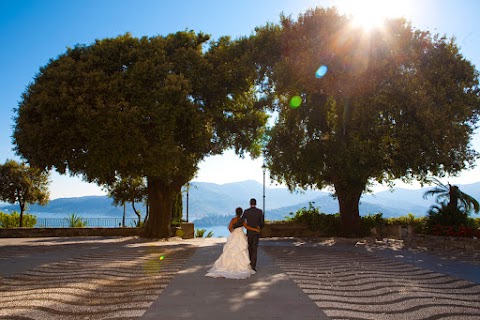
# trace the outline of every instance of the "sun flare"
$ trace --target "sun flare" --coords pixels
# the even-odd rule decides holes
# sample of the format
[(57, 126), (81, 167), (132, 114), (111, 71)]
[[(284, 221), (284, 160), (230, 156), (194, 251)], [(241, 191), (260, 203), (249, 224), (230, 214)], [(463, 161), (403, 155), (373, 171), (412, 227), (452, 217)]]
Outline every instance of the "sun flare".
[(382, 26), (386, 19), (399, 17), (408, 15), (409, 7), (409, 1), (395, 0), (346, 0), (344, 1), (338, 1), (338, 6), (339, 10), (352, 17), (352, 22), (354, 26), (362, 27), (366, 30), (370, 30), (374, 28), (378, 28)]

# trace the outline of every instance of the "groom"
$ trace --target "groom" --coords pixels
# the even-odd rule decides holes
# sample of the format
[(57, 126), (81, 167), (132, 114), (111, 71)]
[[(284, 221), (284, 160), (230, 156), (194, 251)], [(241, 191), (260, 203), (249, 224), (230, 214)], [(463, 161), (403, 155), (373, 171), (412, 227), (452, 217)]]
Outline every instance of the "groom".
[[(250, 208), (245, 210), (243, 214), (239, 220), (234, 224), (234, 228), (241, 227), (246, 220), (247, 225), (253, 228), (259, 227), (261, 229), (264, 225), (264, 218), (262, 210), (256, 208), (257, 200), (253, 198), (250, 201)], [(255, 231), (247, 230), (248, 245), (250, 262), (252, 269), (256, 271), (257, 253), (258, 245), (260, 236), (260, 232)]]

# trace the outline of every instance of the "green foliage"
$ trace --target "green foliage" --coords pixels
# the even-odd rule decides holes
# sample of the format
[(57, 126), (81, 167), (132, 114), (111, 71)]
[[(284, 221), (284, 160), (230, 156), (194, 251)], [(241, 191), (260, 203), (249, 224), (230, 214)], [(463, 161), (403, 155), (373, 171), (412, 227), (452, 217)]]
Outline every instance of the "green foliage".
[[(290, 17), (282, 17), (280, 31), (270, 27), (263, 30), (263, 37), (271, 36), (272, 40), (264, 50), (277, 59), (271, 62), (270, 88), (271, 100), (279, 113), (277, 122), (270, 132), (271, 137), (266, 148), (267, 163), (272, 179), (288, 185), (290, 189), (322, 188), (332, 186), (339, 201), (342, 228), (345, 233), (354, 233), (360, 222), (358, 206), (361, 195), (373, 181), (390, 184), (394, 179), (425, 181), (430, 175), (439, 176), (457, 173), (473, 165), (478, 154), (469, 142), (480, 112), (480, 99), (478, 83), (478, 73), (473, 65), (461, 55), (455, 41), (415, 29), (403, 19), (389, 20), (383, 32), (372, 32), (367, 36), (352, 28), (348, 17), (340, 16), (335, 10), (317, 8), (299, 16), (297, 20)], [(317, 79), (314, 72), (324, 63), (328, 68), (327, 75)], [(294, 96), (301, 96), (302, 105), (295, 109), (290, 108), (289, 101)]]
[(428, 181), (432, 182), (438, 186), (424, 193), (423, 197), (426, 199), (429, 195), (436, 196), (436, 203), (445, 203), (450, 206), (454, 209), (464, 211), (467, 213), (473, 211), (477, 214), (480, 210), (480, 205), (476, 199), (469, 195), (461, 191), (457, 186), (449, 184), (445, 185), (435, 178), (433, 178)]
[(375, 214), (371, 214), (361, 217), (362, 221), (361, 226), (363, 231), (365, 232), (369, 231), (373, 228), (380, 228), (384, 225), (386, 224), (386, 220), (383, 218), (383, 214), (382, 213), (379, 213)]
[(469, 195), (463, 192), (456, 186), (449, 184), (445, 185), (435, 178), (430, 180), (436, 185), (436, 187), (424, 193), (424, 198), (435, 195), (437, 204), (433, 205), (428, 212), (428, 226), (431, 230), (435, 226), (467, 226), (472, 223), (468, 216), (471, 211), (478, 213), (480, 209), (478, 201)]
[[(20, 215), (19, 213), (15, 211), (10, 213), (5, 213), (0, 211), (0, 228), (16, 228), (20, 227)], [(37, 223), (37, 219), (35, 215), (28, 214), (24, 214), (23, 219), (23, 227), (31, 228), (35, 227), (36, 223)]]
[(182, 194), (180, 191), (175, 198), (173, 205), (172, 216), (172, 224), (176, 226), (180, 226), (182, 222), (183, 210), (183, 203)]
[[(304, 223), (313, 231), (320, 231), (327, 236), (341, 236), (341, 223), (339, 214), (328, 214), (322, 213), (310, 203), (308, 209), (302, 208), (295, 213), (290, 213), (291, 217), (285, 217), (287, 222)], [(424, 232), (426, 227), (426, 217), (417, 217), (412, 214), (410, 214), (396, 218), (383, 218), (383, 213), (379, 213), (375, 214), (370, 214), (361, 217), (361, 221), (358, 233), (358, 236), (369, 236), (373, 227), (379, 230), (386, 225), (395, 224), (399, 224), (405, 226), (409, 225), (414, 227), (414, 230), (419, 233)]]
[(225, 149), (233, 147), (241, 156), (250, 150), (252, 155), (259, 155), (259, 143), (267, 117), (255, 91), (258, 68), (251, 56), (252, 49), (247, 38), (235, 40), (225, 37), (212, 41), (207, 34), (185, 31), (163, 36), (135, 38), (129, 34), (96, 41), (90, 45), (76, 45), (42, 67), (23, 95), (16, 113), (13, 137), (17, 153), (40, 168), (54, 168), (61, 173), (81, 175), (89, 182), (111, 185), (119, 177), (141, 177), (147, 179), (149, 199), (149, 216), (145, 229), (147, 237), (170, 237), (171, 212), (174, 198), (184, 184), (193, 178), (200, 162), (206, 156), (222, 153)]
[(403, 216), (396, 218), (387, 218), (386, 220), (386, 224), (398, 224), (406, 226), (407, 225), (415, 225), (423, 223), (425, 219), (422, 217), (417, 217), (411, 213), (410, 213), (406, 215), (408, 216)]
[(207, 234), (205, 235), (206, 229), (195, 229), (195, 238), (203, 238), (205, 236), (205, 238), (209, 238), (213, 237), (213, 232), (211, 231)]
[(138, 227), (142, 226), (141, 212), (135, 208), (135, 202), (141, 202), (147, 200), (147, 188), (145, 183), (145, 179), (128, 177), (129, 178), (119, 178), (117, 177), (116, 181), (110, 185), (106, 185), (109, 197), (113, 198), (113, 202), (116, 206), (120, 205), (124, 205), (128, 202), (131, 202), (134, 213), (137, 215), (138, 219), (136, 226)]
[(75, 213), (71, 213), (68, 218), (64, 218), (67, 222), (69, 227), (74, 228), (82, 228), (87, 226), (87, 222), (82, 218), (76, 214)]
[(429, 209), (428, 214), (428, 224), (430, 227), (435, 225), (450, 226), (457, 226), (466, 225), (468, 220), (468, 214), (464, 211), (460, 210), (457, 208), (450, 206), (446, 204), (437, 204), (439, 205), (434, 205)]
[(133, 221), (130, 223), (130, 227), (135, 228), (135, 227), (138, 228), (142, 228), (144, 225), (144, 221), (139, 221), (135, 222)]
[(480, 229), (480, 218), (469, 218), (469, 220), (468, 225), (476, 229)]
[(385, 224), (388, 225), (395, 224), (405, 226), (411, 226), (414, 228), (414, 232), (419, 233), (425, 233), (428, 227), (427, 225), (428, 221), (428, 217), (418, 217), (414, 215), (410, 212), (407, 216), (403, 216), (396, 218), (388, 218), (385, 220)]
[(13, 204), (18, 203), (20, 207), (19, 227), (25, 226), (23, 219), (23, 215), (29, 204), (37, 203), (44, 206), (49, 200), (48, 183), (49, 185), (49, 175), (36, 168), (28, 166), (24, 163), (19, 163), (13, 160), (7, 160), (4, 165), (0, 165), (0, 200), (8, 202)]
[(298, 210), (295, 214), (291, 213), (292, 217), (287, 218), (287, 221), (298, 223), (304, 223), (308, 226), (311, 231), (320, 230), (329, 236), (338, 235), (340, 232), (340, 224), (339, 215), (337, 214), (334, 215), (330, 214), (321, 213), (318, 208), (314, 207), (312, 203), (309, 203), (309, 208), (302, 208)]

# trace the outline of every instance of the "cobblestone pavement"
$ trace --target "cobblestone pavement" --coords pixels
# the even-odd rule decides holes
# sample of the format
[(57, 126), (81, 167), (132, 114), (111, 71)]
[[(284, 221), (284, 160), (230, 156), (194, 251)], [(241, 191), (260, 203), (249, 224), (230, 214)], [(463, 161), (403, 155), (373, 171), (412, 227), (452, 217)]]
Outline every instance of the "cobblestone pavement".
[(393, 260), (379, 255), (380, 250), (385, 250), (384, 246), (373, 246), (357, 247), (327, 244), (319, 245), (300, 241), (292, 246), (281, 242), (272, 242), (263, 247), (266, 252), (271, 255), (284, 272), (332, 319), (410, 319), (480, 319), (480, 285), (474, 283)]
[(418, 244), (406, 242), (406, 243), (402, 240), (386, 239), (379, 240), (364, 242), (364, 246), (368, 248), (374, 248), (378, 250), (389, 249), (395, 250), (404, 249), (414, 253), (425, 253), (439, 257), (445, 260), (464, 262), (475, 265), (480, 266), (480, 253), (472, 248), (470, 249), (449, 249), (439, 248), (436, 246), (434, 241), (430, 243), (420, 243)]
[[(177, 303), (176, 308), (187, 308), (183, 303), (194, 303), (195, 312), (186, 317), (174, 316), (183, 319), (215, 319), (207, 316), (219, 310), (228, 315), (228, 301), (233, 293), (248, 296), (247, 300), (235, 300), (238, 305), (249, 303), (248, 308), (257, 308), (260, 319), (297, 319), (292, 303), (299, 307), (311, 305), (315, 319), (396, 319), (443, 319), (480, 320), (480, 267), (464, 253), (462, 259), (471, 263), (462, 265), (453, 253), (437, 252), (438, 258), (416, 264), (423, 255), (406, 257), (416, 249), (403, 249), (398, 247), (399, 242), (369, 243), (360, 244), (329, 241), (304, 241), (297, 239), (262, 239), (259, 254), (261, 263), (257, 274), (246, 280), (205, 279), (204, 273), (220, 253), (225, 239), (206, 239), (155, 241), (133, 238), (92, 238), (0, 239), (0, 319), (139, 319), (155, 313), (165, 318), (165, 307), (173, 308), (169, 301)], [(189, 300), (179, 298), (178, 292), (187, 289), (190, 293)], [(216, 297), (215, 307), (204, 302), (207, 297)], [(275, 314), (281, 316), (267, 316), (267, 308), (276, 308)], [(233, 314), (228, 319), (245, 319), (245, 315)], [(257, 289), (254, 294), (245, 291), (247, 285)], [(297, 300), (286, 298), (296, 292)], [(190, 283), (196, 287), (192, 295)], [(185, 284), (180, 278), (189, 280)]]
[(420, 248), (416, 247), (414, 248), (410, 248), (410, 251), (415, 252), (426, 253), (438, 256), (447, 260), (452, 261), (456, 261), (469, 263), (475, 265), (480, 266), (480, 252), (476, 252), (473, 250), (466, 251), (452, 250), (436, 250), (433, 248)]
[[(37, 245), (30, 241), (26, 245), (0, 246), (0, 276), (0, 314), (0, 319), (133, 319), (141, 317), (145, 311), (159, 295), (195, 250), (193, 246), (177, 244), (173, 246), (167, 242), (147, 243), (133, 239), (69, 241), (58, 239)], [(18, 269), (13, 268), (8, 269), (10, 261), (15, 261)]]

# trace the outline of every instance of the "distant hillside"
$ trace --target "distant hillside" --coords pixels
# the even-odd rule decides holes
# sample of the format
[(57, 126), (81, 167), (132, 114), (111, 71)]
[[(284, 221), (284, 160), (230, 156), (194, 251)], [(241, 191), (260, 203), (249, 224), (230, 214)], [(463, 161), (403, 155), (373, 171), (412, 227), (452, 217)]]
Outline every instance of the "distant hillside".
[[(189, 192), (189, 220), (193, 221), (206, 217), (201, 220), (208, 224), (213, 223), (218, 216), (232, 218), (236, 207), (247, 208), (249, 199), (253, 197), (257, 199), (259, 208), (262, 206), (263, 185), (255, 181), (246, 181), (220, 185), (211, 183), (193, 182)], [(385, 191), (364, 195), (361, 200), (360, 207), (361, 215), (382, 212), (385, 217), (395, 217), (412, 213), (418, 216), (425, 215), (428, 209), (434, 202), (434, 198), (423, 199), (424, 192), (432, 188), (431, 186), (416, 190), (397, 188), (392, 191)], [(327, 213), (338, 213), (338, 201), (326, 192), (316, 191), (307, 191), (303, 193), (291, 193), (285, 188), (266, 188), (266, 220), (282, 220), (290, 212), (294, 212), (303, 207), (308, 207), (309, 202), (313, 202), (315, 206), (320, 207), (320, 211)], [(86, 197), (55, 199), (45, 206), (33, 205), (28, 211), (41, 217), (55, 217), (64, 216), (75, 213), (85, 217), (122, 217), (124, 208), (112, 206), (112, 200), (105, 196), (86, 196)], [(480, 182), (472, 184), (459, 186), (461, 190), (480, 200)], [(128, 217), (135, 217), (130, 203), (126, 208)], [(5, 205), (2, 210), (18, 210), (18, 206)], [(146, 209), (143, 205), (137, 204), (136, 207), (145, 215)], [(186, 198), (184, 193), (184, 219), (185, 215)]]
[[(112, 205), (112, 199), (105, 196), (83, 196), (85, 197), (66, 198), (62, 198), (51, 200), (46, 206), (41, 206), (36, 204), (29, 207), (28, 212), (43, 217), (48, 217), (65, 216), (74, 213), (86, 217), (121, 217), (123, 214), (123, 207), (116, 207)], [(127, 217), (136, 217), (130, 203), (126, 207)], [(2, 208), (4, 210), (19, 211), (18, 205), (9, 205)], [(135, 206), (144, 213), (146, 212), (145, 208), (139, 204)]]
[[(261, 206), (263, 195), (263, 185), (255, 181), (245, 181), (220, 185), (211, 183), (195, 182), (191, 184), (189, 195), (189, 211), (193, 218), (199, 218), (212, 215), (233, 215), (236, 207), (240, 207), (245, 208), (249, 206), (249, 200), (255, 197)], [(266, 188), (266, 207), (270, 209), (275, 209), (310, 201), (320, 196), (329, 194), (321, 191), (307, 191), (301, 194), (297, 193), (291, 193), (285, 188)]]

